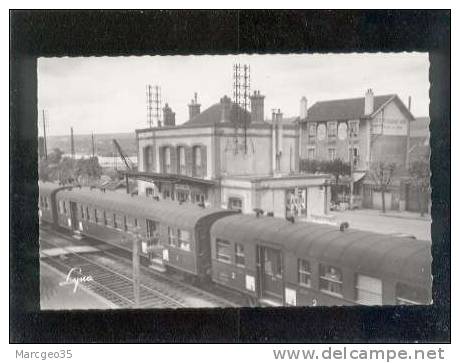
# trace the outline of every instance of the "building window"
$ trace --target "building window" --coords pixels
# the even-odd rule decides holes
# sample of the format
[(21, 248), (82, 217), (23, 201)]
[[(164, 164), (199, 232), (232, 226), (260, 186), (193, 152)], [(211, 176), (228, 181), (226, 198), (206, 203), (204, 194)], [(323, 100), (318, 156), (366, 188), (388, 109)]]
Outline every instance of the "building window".
[(89, 221), (90, 219), (89, 207), (86, 207), (86, 220)]
[(178, 169), (179, 174), (186, 175), (186, 160), (185, 147), (182, 146), (178, 148), (179, 162), (179, 171)]
[(335, 122), (328, 122), (327, 125), (327, 134), (328, 140), (332, 141), (336, 140), (337, 134), (337, 123)]
[(418, 287), (409, 285), (404, 283), (396, 283), (396, 293), (395, 291), (396, 298), (396, 305), (414, 305), (425, 304), (429, 303), (429, 294), (427, 290), (423, 288)]
[(237, 266), (244, 267), (245, 265), (245, 260), (244, 245), (237, 243), (235, 243), (235, 262)]
[(358, 274), (356, 281), (356, 299), (358, 303), (365, 305), (382, 305), (382, 280), (363, 275)]
[(328, 148), (328, 157), (330, 161), (331, 159), (331, 161), (336, 159), (336, 148)]
[(153, 154), (152, 150), (153, 150), (151, 146), (148, 146), (143, 148), (143, 168), (145, 172), (149, 172), (153, 171)]
[(357, 146), (353, 146), (349, 148), (349, 161), (352, 162), (353, 162), (353, 166), (355, 167), (358, 165), (360, 156), (359, 153), (359, 147)]
[(114, 228), (118, 228), (117, 217), (117, 215), (115, 214), (113, 214), (113, 226)]
[(94, 209), (94, 222), (97, 224), (99, 221), (98, 210), (96, 209)]
[(310, 287), (311, 285), (311, 269), (310, 262), (306, 260), (300, 259), (298, 259), (298, 280), (299, 284), (303, 286)]
[(194, 146), (193, 149), (193, 176), (204, 176), (202, 159), (203, 158), (202, 153), (201, 146)]
[(315, 159), (316, 157), (316, 149), (313, 147), (309, 147), (307, 150), (307, 158), (311, 160)]
[(349, 136), (353, 138), (356, 137), (358, 137), (359, 133), (359, 121), (349, 121)]
[(106, 226), (108, 225), (108, 221), (106, 211), (103, 211), (103, 217), (104, 225)]
[(124, 231), (128, 231), (128, 227), (127, 218), (125, 215), (123, 218), (123, 223)]
[(336, 295), (342, 296), (342, 273), (340, 269), (333, 266), (320, 264), (320, 277), (319, 286), (322, 291)]
[(316, 123), (313, 123), (308, 125), (308, 141), (311, 142), (315, 142), (316, 140), (316, 131), (317, 133)]
[(154, 189), (150, 187), (147, 187), (145, 190), (146, 197), (147, 196), (153, 196), (154, 194)]
[(164, 172), (167, 173), (171, 173), (171, 151), (170, 147), (165, 147), (164, 150)]
[(67, 209), (66, 202), (64, 201), (62, 201), (63, 213), (63, 214), (67, 214)]
[(241, 198), (231, 197), (228, 200), (228, 208), (231, 209), (238, 210), (242, 210), (242, 204), (243, 206), (242, 200)]
[(81, 219), (84, 219), (85, 217), (84, 213), (84, 209), (83, 205), (80, 205), (80, 211)]
[(219, 261), (227, 263), (231, 263), (231, 247), (230, 242), (224, 240), (218, 239), (216, 239), (216, 257)]
[(178, 229), (178, 233), (179, 247), (180, 248), (187, 251), (190, 251), (190, 232), (186, 230), (184, 230)]
[(169, 245), (176, 247), (177, 245), (177, 237), (174, 228), (170, 227), (168, 227), (168, 241)]

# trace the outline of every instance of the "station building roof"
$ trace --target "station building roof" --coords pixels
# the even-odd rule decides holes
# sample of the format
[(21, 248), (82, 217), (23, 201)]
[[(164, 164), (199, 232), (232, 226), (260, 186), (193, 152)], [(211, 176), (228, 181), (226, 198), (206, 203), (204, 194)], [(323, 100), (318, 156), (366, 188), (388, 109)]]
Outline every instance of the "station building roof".
[(276, 246), (281, 246), (284, 251), (290, 252), (299, 258), (311, 259), (338, 266), (347, 266), (358, 272), (372, 276), (383, 276), (400, 280), (402, 275), (406, 280), (419, 284), (426, 284), (431, 278), (431, 242), (398, 237), (351, 229), (341, 232), (338, 227), (322, 224), (304, 222), (292, 223), (280, 218), (268, 217), (259, 217), (239, 214), (229, 216), (215, 222), (211, 229), (211, 236), (249, 245), (264, 244)]

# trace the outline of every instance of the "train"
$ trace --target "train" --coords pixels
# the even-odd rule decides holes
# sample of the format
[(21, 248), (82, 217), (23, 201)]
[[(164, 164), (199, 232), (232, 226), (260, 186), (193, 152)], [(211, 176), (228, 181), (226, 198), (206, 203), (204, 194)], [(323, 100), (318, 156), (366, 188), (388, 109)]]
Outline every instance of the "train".
[(165, 273), (180, 273), (198, 283), (208, 282), (246, 296), (249, 306), (329, 306), (352, 305), (409, 305), (430, 304), (432, 300), (431, 242), (309, 222), (298, 222), (270, 216), (243, 214), (233, 210), (176, 202), (82, 186), (65, 186), (47, 182), (39, 182), (38, 214), (42, 222), (131, 251), (134, 241), (141, 242), (140, 257)]

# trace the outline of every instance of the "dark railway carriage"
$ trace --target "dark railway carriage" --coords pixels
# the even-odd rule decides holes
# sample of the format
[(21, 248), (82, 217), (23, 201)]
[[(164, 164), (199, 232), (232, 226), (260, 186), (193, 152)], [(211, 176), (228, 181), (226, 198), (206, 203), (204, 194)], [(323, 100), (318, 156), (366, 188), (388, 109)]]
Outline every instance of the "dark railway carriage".
[(94, 189), (74, 187), (70, 190), (66, 190), (58, 193), (57, 204), (59, 224), (63, 227), (117, 246), (132, 251), (133, 233), (139, 231), (142, 239), (142, 255), (153, 263), (159, 263), (173, 268), (200, 278), (210, 275), (210, 237), (209, 232), (211, 224), (221, 217), (236, 212), (212, 208), (202, 208), (198, 206), (186, 204), (181, 205), (173, 201), (156, 201), (152, 198), (136, 196), (115, 192), (104, 192), (98, 189)]
[(51, 182), (46, 182), (38, 181), (39, 191), (39, 212), (38, 212), (40, 220), (57, 226), (57, 219), (56, 196), (57, 192), (67, 188)]
[(242, 215), (232, 215), (215, 222), (211, 229), (211, 243), (213, 272), (212, 277), (213, 281), (244, 293), (263, 304), (276, 305), (323, 306), (360, 304), (365, 305), (426, 304), (431, 302), (431, 246), (429, 242), (391, 236), (349, 229), (341, 232), (338, 227), (311, 223), (291, 223), (283, 219)]

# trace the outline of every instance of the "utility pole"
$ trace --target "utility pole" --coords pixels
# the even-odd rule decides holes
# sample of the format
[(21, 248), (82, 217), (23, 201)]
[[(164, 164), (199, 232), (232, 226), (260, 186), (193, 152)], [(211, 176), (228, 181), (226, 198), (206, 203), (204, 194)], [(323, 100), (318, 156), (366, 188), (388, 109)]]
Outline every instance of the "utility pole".
[(96, 157), (95, 156), (95, 145), (94, 134), (92, 131), (92, 158)]
[(140, 307), (140, 259), (141, 239), (139, 230), (136, 230), (133, 234), (132, 262), (133, 278), (133, 283), (134, 304), (135, 309)]
[(46, 122), (45, 111), (43, 108), (42, 112), (43, 120), (43, 125), (44, 143), (44, 154), (46, 160), (47, 158), (47, 146), (46, 129)]
[(72, 160), (75, 160), (75, 149), (74, 138), (73, 127), (71, 127), (71, 154)]
[[(407, 169), (409, 169), (409, 165), (410, 157), (409, 159), (410, 149), (410, 124), (411, 120), (409, 118), (407, 121), (407, 131), (406, 150), (406, 156), (405, 165)], [(409, 96), (408, 101), (408, 107), (409, 113), (411, 110), (411, 96)]]

